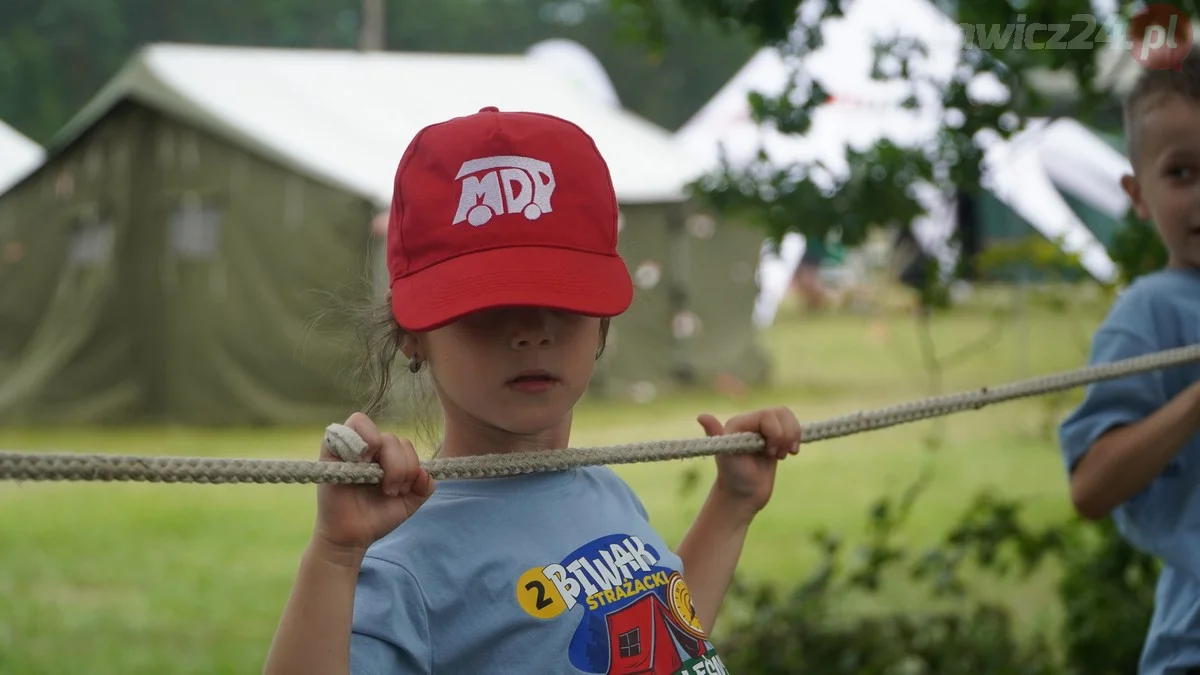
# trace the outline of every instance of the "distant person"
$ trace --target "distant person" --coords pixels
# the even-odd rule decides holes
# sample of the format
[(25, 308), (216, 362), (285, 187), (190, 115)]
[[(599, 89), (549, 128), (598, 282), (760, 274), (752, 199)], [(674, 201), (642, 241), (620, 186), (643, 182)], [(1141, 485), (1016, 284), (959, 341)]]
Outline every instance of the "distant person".
[[(1159, 558), (1163, 564), (1157, 588), (1154, 612), (1138, 668), (1141, 675), (1183, 675), (1200, 673), (1200, 435), (1200, 365), (1193, 364), (1092, 384), (1081, 404), (1060, 426), (1060, 443), (1069, 475), (1072, 503), (1081, 516), (1097, 520), (1112, 515), (1123, 537), (1136, 547)], [(1170, 256), (1166, 268), (1137, 279), (1116, 301), (1094, 337), (1089, 363), (1101, 364), (1200, 342), (1200, 56), (1193, 50), (1180, 70), (1145, 70), (1125, 102), (1125, 127), (1133, 173), (1121, 180), (1138, 216), (1152, 220)]]
[(915, 293), (916, 304), (914, 310), (918, 316), (928, 316), (934, 311), (936, 294), (929, 292), (937, 289), (937, 260), (926, 251), (910, 228), (900, 228), (892, 248), (900, 283)]
[(901, 284), (913, 290), (921, 291), (936, 272), (934, 267), (935, 259), (925, 251), (910, 228), (901, 228), (898, 232), (892, 248), (903, 263), (900, 268), (899, 277)]
[(826, 256), (825, 248), (817, 241), (809, 237), (806, 241), (805, 250), (797, 267), (793, 282), (793, 287), (798, 293), (808, 311), (820, 311), (826, 307), (829, 299), (827, 290), (820, 275), (821, 266)]
[(805, 248), (792, 280), (792, 289), (800, 295), (809, 311), (819, 311), (838, 301), (837, 293), (829, 288), (822, 275), (822, 270), (826, 264), (839, 265), (843, 263), (845, 254), (844, 248), (840, 244), (819, 240), (809, 237), (806, 241)]
[[(316, 523), (264, 669), (268, 674), (595, 673), (610, 668), (641, 673), (725, 672), (708, 635), (732, 579), (749, 526), (771, 496), (778, 461), (799, 451), (800, 425), (790, 409), (774, 408), (733, 417), (724, 424), (708, 414), (697, 418), (706, 435), (758, 432), (767, 442), (764, 453), (720, 456), (708, 500), (674, 552), (648, 521), (647, 511), (633, 490), (608, 467), (590, 467), (494, 479), (442, 480), (436, 486), (409, 442), (380, 431), (369, 417), (355, 413), (346, 423), (367, 443), (366, 458), (384, 469), (381, 486), (319, 485)], [(551, 458), (569, 447), (573, 408), (585, 391), (603, 348), (610, 318), (622, 314), (632, 301), (632, 280), (617, 250), (617, 209), (609, 171), (590, 137), (575, 125), (551, 116), (485, 110), (428, 127), (418, 133), (399, 162), (387, 236), (391, 294), (385, 313), (387, 350), (366, 356), (385, 369), (401, 351), (415, 374), (427, 368), (445, 419), (442, 458), (541, 450)], [(323, 444), (320, 459), (337, 461)]]

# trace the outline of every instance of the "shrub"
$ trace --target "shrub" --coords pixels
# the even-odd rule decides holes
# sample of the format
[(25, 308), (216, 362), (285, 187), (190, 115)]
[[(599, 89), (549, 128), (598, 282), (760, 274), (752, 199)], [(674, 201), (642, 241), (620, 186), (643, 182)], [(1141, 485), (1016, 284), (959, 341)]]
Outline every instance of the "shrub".
[[(924, 483), (924, 478), (897, 501), (882, 500), (873, 507), (864, 543), (852, 552), (853, 565), (846, 565), (847, 551), (836, 539), (824, 534), (816, 535), (823, 561), (808, 579), (787, 592), (770, 584), (736, 584), (731, 595), (726, 627), (720, 639), (723, 659), (731, 672), (770, 675), (1117, 675), (1135, 672), (1151, 608), (1157, 568), (1151, 559), (1126, 545), (1109, 523), (1093, 524), (1074, 519), (1036, 529), (1022, 522), (1020, 503), (981, 493), (966, 509), (957, 525), (934, 547), (919, 553), (895, 544), (896, 536)], [(1058, 636), (1019, 637), (1007, 607), (975, 597), (960, 573), (968, 565), (984, 578), (1026, 577), (1054, 559), (1063, 573), (1057, 589), (1065, 617)], [(952, 600), (957, 609), (914, 613), (891, 612), (850, 615), (836, 611), (853, 594), (877, 594), (888, 582), (923, 588), (931, 600)]]

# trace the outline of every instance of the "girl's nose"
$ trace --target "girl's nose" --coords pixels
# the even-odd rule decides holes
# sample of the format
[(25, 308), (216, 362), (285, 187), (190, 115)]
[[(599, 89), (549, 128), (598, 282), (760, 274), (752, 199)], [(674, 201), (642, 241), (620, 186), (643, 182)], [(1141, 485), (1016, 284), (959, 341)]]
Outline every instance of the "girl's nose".
[(553, 342), (552, 331), (552, 320), (551, 312), (542, 308), (523, 308), (511, 309), (510, 321), (512, 328), (512, 347), (517, 348), (548, 345)]

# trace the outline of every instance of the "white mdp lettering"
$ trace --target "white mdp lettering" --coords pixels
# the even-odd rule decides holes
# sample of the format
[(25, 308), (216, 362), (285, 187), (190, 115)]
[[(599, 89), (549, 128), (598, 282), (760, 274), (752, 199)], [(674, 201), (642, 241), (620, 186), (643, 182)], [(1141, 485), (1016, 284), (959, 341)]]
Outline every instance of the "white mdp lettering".
[(463, 164), (455, 179), (461, 181), (460, 200), (452, 225), (465, 221), (474, 227), (480, 227), (496, 215), (521, 213), (529, 220), (535, 220), (545, 213), (551, 212), (551, 196), (556, 186), (551, 164), (540, 160), (518, 156), (498, 156), (467, 161)]

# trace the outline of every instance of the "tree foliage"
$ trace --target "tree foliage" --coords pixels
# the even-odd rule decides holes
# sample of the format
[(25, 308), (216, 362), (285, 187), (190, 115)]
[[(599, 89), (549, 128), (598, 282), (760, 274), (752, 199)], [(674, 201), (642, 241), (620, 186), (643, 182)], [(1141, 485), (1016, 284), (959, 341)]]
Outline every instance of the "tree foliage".
[[(1023, 129), (1030, 118), (1067, 115), (1102, 129), (1112, 129), (1119, 121), (1119, 100), (1097, 82), (1098, 52), (1123, 33), (1111, 29), (1122, 24), (1138, 5), (1124, 0), (1113, 17), (1097, 17), (1093, 48), (1075, 49), (1047, 48), (1048, 30), (1018, 44), (964, 39), (958, 49), (956, 64), (949, 79), (933, 80), (915, 65), (930, 51), (919, 39), (906, 38), (876, 45), (875, 79), (905, 83), (911, 91), (902, 106), (935, 105), (942, 121), (928, 141), (903, 148), (885, 139), (862, 151), (847, 150), (848, 172), (831, 183), (821, 166), (810, 163), (779, 165), (762, 158), (748, 166), (724, 165), (696, 184), (697, 192), (723, 213), (736, 215), (764, 229), (776, 242), (791, 231), (822, 240), (832, 232), (849, 247), (863, 242), (873, 227), (893, 226), (905, 231), (925, 209), (917, 197), (916, 185), (929, 185), (946, 196), (977, 191), (982, 179), (983, 142), (987, 137), (1006, 138)], [(658, 46), (668, 39), (663, 29), (663, 7), (678, 5), (690, 14), (751, 35), (757, 44), (800, 59), (823, 44), (823, 27), (830, 18), (842, 17), (855, 0), (610, 0), (635, 20), (643, 40)], [(988, 0), (976, 2), (940, 2), (941, 7), (961, 26), (1004, 26), (1041, 24), (1072, 24), (1082, 32), (1084, 16), (1093, 16), (1092, 0)], [(754, 120), (786, 134), (805, 135), (809, 130), (815, 109), (827, 102), (830, 91), (797, 71), (790, 86), (780, 93), (755, 92), (749, 97)], [(1137, 228), (1124, 233), (1115, 256), (1155, 257), (1156, 240)], [(990, 78), (1004, 85), (1010, 96), (1001, 100), (973, 96), (972, 81)], [(1178, 3), (1194, 14), (1194, 1)], [(932, 100), (916, 96), (933, 91)], [(928, 283), (940, 276), (929, 273)]]
[[(37, 142), (45, 143), (143, 44), (166, 42), (268, 47), (354, 49), (358, 41), (360, 0), (14, 0), (0, 1), (0, 118)], [(400, 51), (480, 53), (520, 53), (539, 40), (558, 37), (576, 40), (590, 50), (604, 66), (625, 107), (667, 128), (676, 128), (701, 106), (753, 52), (754, 44), (740, 28), (719, 27), (713, 20), (691, 20), (677, 6), (662, 9), (660, 29), (669, 46), (651, 52), (631, 38), (627, 17), (602, 2), (591, 0), (439, 0), (428, 2), (386, 1), (386, 49)]]
[[(1092, 524), (1070, 514), (1060, 522), (1034, 527), (1022, 517), (1022, 503), (984, 492), (966, 506), (957, 525), (927, 551), (903, 545), (897, 535), (927, 475), (899, 498), (884, 497), (874, 506), (863, 542), (853, 550), (826, 532), (814, 537), (824, 563), (796, 586), (784, 589), (772, 584), (740, 585), (722, 644), (733, 672), (861, 675), (991, 673), (1018, 675), (1116, 675), (1135, 672), (1152, 609), (1159, 562), (1125, 543), (1110, 520)], [(1096, 51), (962, 44), (952, 78), (941, 82), (924, 81), (909, 64), (928, 49), (913, 40), (877, 46), (875, 77), (900, 79), (913, 88), (933, 88), (942, 123), (927, 144), (902, 148), (886, 140), (860, 151), (847, 150), (848, 173), (830, 185), (814, 164), (782, 166), (763, 161), (747, 166), (724, 165), (696, 187), (718, 209), (751, 221), (777, 240), (790, 231), (821, 239), (834, 231), (846, 245), (860, 244), (874, 226), (908, 229), (923, 210), (913, 186), (925, 182), (948, 196), (975, 191), (982, 185), (982, 136), (1009, 137), (1034, 117), (1070, 116), (1102, 129), (1115, 130), (1120, 105), (1113, 93), (1098, 87)], [(802, 57), (822, 44), (822, 25), (855, 0), (672, 0), (693, 14), (751, 33), (759, 45)], [(1050, 562), (1058, 571), (1057, 598), (1064, 614), (1056, 635), (1018, 636), (1007, 608), (978, 592), (992, 580), (1033, 575)], [(945, 7), (960, 25), (1062, 24), (1093, 11), (1090, 0), (982, 0)], [(829, 92), (797, 72), (793, 85), (778, 94), (752, 93), (749, 102), (755, 121), (788, 134), (804, 135)], [(1162, 266), (1166, 255), (1152, 227), (1129, 212), (1109, 251), (1125, 282)], [(848, 613), (835, 611), (855, 594), (876, 595), (886, 583), (925, 589), (931, 600), (951, 598), (955, 608), (937, 611)], [(610, 0), (637, 18), (636, 27), (652, 46), (664, 40), (658, 16), (663, 0)], [(1069, 263), (1045, 245), (1013, 245), (994, 253), (1000, 266), (1021, 259), (1064, 270)], [(969, 84), (984, 75), (1004, 83), (1011, 94), (1006, 101), (972, 100)], [(1134, 3), (1118, 1), (1118, 23), (1135, 9)], [(1053, 75), (1075, 84), (1070, 89), (1047, 87)], [(1193, 2), (1180, 3), (1190, 16), (1197, 13)], [(926, 275), (926, 297), (936, 277)]]

